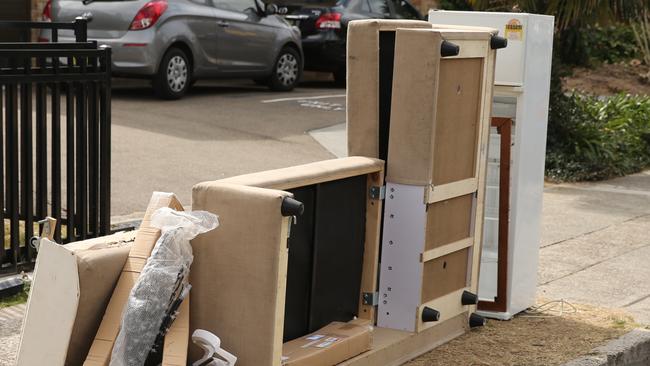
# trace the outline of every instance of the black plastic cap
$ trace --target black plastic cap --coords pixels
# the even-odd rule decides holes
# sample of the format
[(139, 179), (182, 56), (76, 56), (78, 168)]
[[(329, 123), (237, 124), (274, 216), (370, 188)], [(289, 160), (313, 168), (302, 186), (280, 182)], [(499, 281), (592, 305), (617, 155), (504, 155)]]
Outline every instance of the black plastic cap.
[(470, 328), (484, 326), (487, 322), (486, 318), (475, 313), (472, 313), (469, 318), (469, 324)]
[(478, 304), (478, 296), (468, 291), (464, 291), (461, 297), (461, 301), (462, 305), (474, 305)]
[(490, 45), (492, 49), (499, 49), (506, 48), (508, 43), (507, 39), (503, 37), (495, 35), (493, 35), (490, 41)]
[(282, 202), (281, 207), (281, 212), (282, 216), (301, 216), (304, 212), (304, 204), (301, 202), (290, 197), (285, 197)]
[(445, 57), (456, 56), (460, 53), (460, 46), (445, 40), (444, 39), (441, 45), (441, 57)]
[(428, 307), (424, 307), (421, 317), (423, 322), (429, 322), (438, 321), (440, 318), (440, 312), (434, 309)]

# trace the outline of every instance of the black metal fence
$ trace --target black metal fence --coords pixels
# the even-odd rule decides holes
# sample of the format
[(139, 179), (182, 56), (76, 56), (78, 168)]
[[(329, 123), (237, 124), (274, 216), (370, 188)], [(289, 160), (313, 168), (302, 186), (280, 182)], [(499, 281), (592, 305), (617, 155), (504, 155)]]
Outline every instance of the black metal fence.
[[(0, 222), (0, 230), (4, 234), (0, 243), (0, 273), (15, 272), (31, 267), (35, 259), (35, 249), (26, 244), (33, 235), (38, 235), (38, 221), (48, 216), (58, 219), (55, 240), (63, 243), (108, 234), (110, 230), (111, 53), (109, 47), (98, 47), (95, 42), (87, 42), (85, 19), (69, 23), (0, 22), (0, 27), (51, 29), (53, 43), (0, 43), (0, 122), (3, 136), (0, 140), (0, 169), (5, 174), (0, 183), (0, 201), (3, 205), (3, 218)], [(59, 29), (73, 29), (76, 37), (75, 43), (56, 43)]]

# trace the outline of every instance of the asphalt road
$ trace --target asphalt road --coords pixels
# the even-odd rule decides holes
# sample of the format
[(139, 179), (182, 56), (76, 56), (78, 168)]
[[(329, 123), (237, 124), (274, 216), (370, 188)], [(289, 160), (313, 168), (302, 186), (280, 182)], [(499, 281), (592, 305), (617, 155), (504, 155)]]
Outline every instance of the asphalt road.
[(325, 81), (308, 81), (292, 92), (282, 93), (272, 92), (249, 81), (198, 82), (186, 97), (177, 101), (164, 101), (155, 98), (147, 82), (117, 79), (113, 90), (112, 179), (112, 215), (126, 215), (144, 210), (152, 191), (170, 191), (176, 193), (184, 205), (191, 205), (191, 188), (196, 183), (246, 173), (306, 163), (335, 157), (306, 133), (311, 130), (338, 124), (345, 121), (345, 90)]

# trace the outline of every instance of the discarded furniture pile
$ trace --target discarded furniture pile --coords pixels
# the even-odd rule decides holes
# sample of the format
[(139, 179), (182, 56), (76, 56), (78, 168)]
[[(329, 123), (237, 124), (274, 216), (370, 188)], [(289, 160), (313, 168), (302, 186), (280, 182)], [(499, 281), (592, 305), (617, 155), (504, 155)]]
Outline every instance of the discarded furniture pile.
[(476, 312), (486, 191), (486, 174), (496, 52), (508, 43), (492, 28), (437, 25), (419, 21), (368, 20), (350, 23), (348, 37), (348, 157), (200, 183), (192, 188), (192, 211), (186, 213), (173, 194), (155, 192), (138, 231), (116, 234), (63, 246), (43, 238), (18, 356), (18, 365), (211, 365), (215, 366), (398, 365), (486, 322)]

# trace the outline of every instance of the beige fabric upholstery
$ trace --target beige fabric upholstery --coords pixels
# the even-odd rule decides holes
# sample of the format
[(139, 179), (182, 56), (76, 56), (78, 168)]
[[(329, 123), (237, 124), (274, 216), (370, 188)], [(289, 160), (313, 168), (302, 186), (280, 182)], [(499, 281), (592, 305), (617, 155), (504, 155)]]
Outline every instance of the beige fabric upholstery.
[[(396, 55), (394, 67), (397, 71), (394, 76), (389, 147), (389, 155), (386, 179), (391, 182), (404, 184), (425, 185), (430, 181), (432, 148), (434, 137), (434, 120), (436, 108), (438, 83), (438, 69), (440, 61), (440, 46), (443, 40), (439, 32), (422, 32), (412, 33), (410, 37), (403, 37), (401, 32), (396, 33)], [(418, 72), (399, 72), (402, 70), (418, 70)], [(422, 44), (432, 45), (430, 47), (421, 47)]]
[(347, 118), (348, 156), (356, 155), (377, 158), (379, 154), (378, 142), (379, 104), (379, 31), (393, 31), (399, 28), (431, 28), (431, 24), (423, 21), (405, 20), (361, 20), (351, 22), (348, 27), (347, 52)]
[(319, 183), (325, 181), (330, 181), (347, 177), (372, 173), (382, 169), (385, 163), (381, 160), (363, 157), (348, 157), (346, 158), (326, 160), (302, 165), (279, 169), (260, 172), (228, 178), (219, 181), (219, 182), (252, 186), (284, 190)]
[[(193, 187), (193, 210), (205, 210), (219, 215), (220, 227), (200, 236), (192, 241), (194, 257), (190, 281), (192, 285), (190, 331), (198, 328), (209, 330), (220, 337), (224, 348), (238, 357), (237, 366), (279, 365), (281, 361), (287, 258), (287, 231), (290, 219), (281, 216), (280, 210), (283, 199), (291, 194), (286, 192), (218, 182), (204, 182)], [(190, 348), (191, 359), (197, 359), (203, 353), (193, 344)]]
[(83, 363), (96, 333), (109, 300), (113, 292), (114, 287), (121, 272), (135, 237), (136, 231), (131, 231), (65, 245), (67, 249), (75, 253), (77, 259), (79, 278), (79, 301), (75, 320), (70, 340), (66, 361), (66, 365), (79, 365)]

